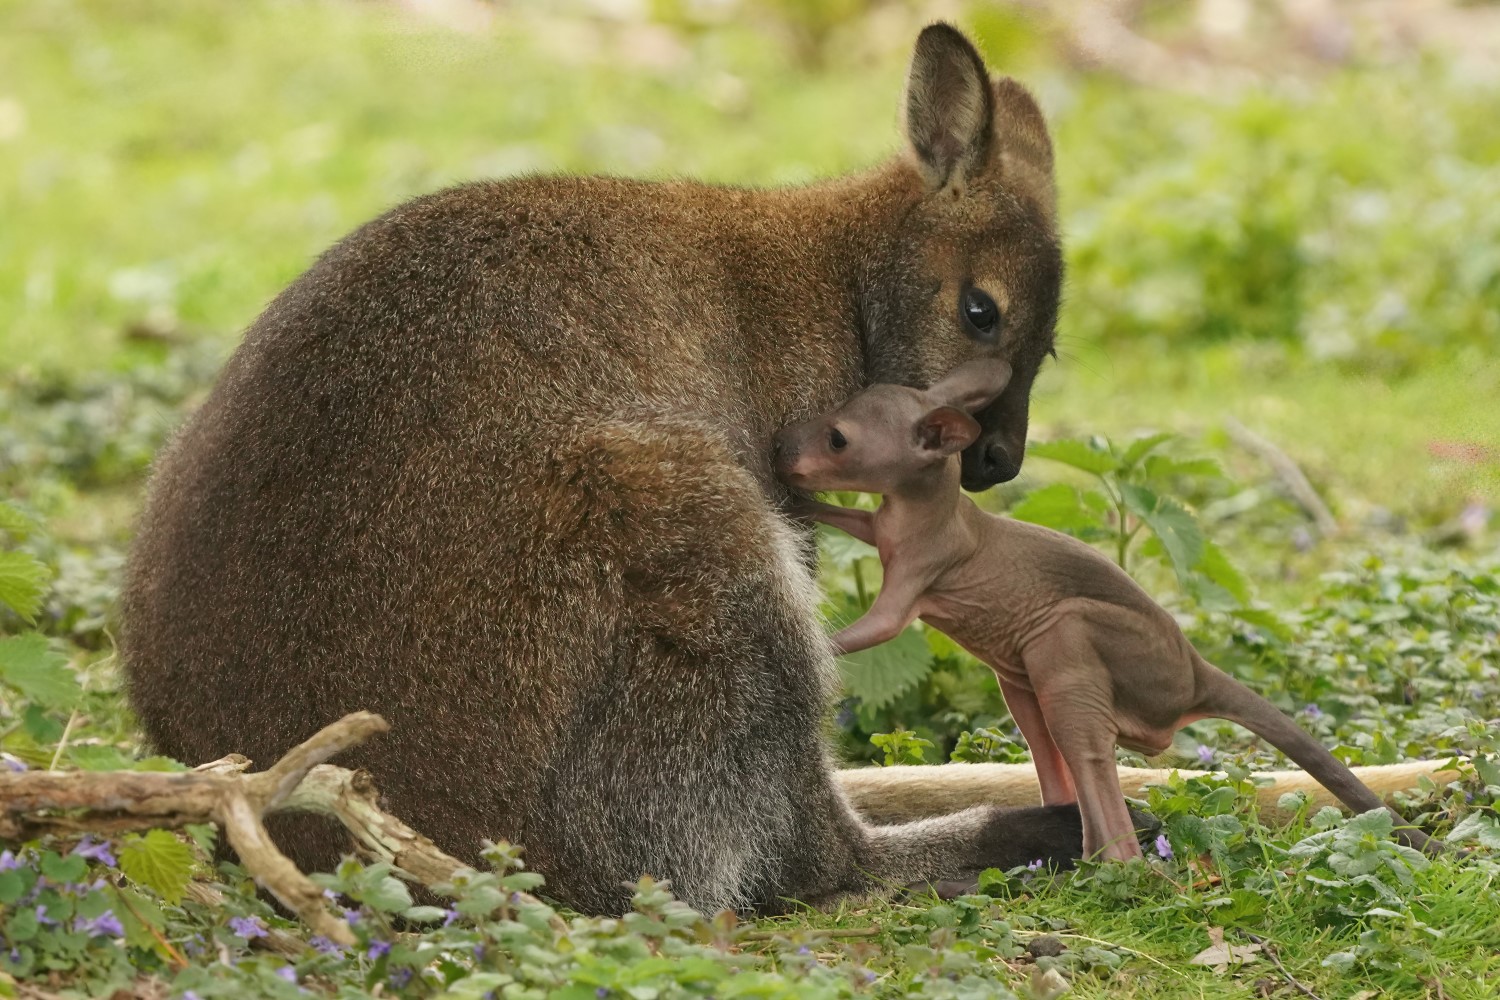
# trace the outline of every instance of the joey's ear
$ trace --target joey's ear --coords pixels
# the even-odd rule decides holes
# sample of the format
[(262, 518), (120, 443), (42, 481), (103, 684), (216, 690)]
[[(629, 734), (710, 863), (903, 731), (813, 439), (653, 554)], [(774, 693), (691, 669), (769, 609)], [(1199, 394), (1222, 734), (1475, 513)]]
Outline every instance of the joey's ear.
[(979, 437), (981, 429), (979, 423), (967, 413), (952, 406), (942, 406), (925, 414), (917, 424), (918, 446), (925, 452), (947, 457), (960, 452)]
[(995, 143), (998, 149), (999, 171), (1006, 184), (1018, 195), (1036, 205), (1050, 222), (1055, 221), (1056, 203), (1053, 148), (1043, 114), (1035, 99), (1025, 87), (1014, 79), (1003, 77), (993, 84)]
[(906, 129), (911, 148), (931, 190), (935, 191), (968, 180), (985, 165), (993, 135), (995, 94), (982, 59), (964, 35), (950, 25), (939, 23), (927, 27), (918, 36), (908, 78), (905, 106)]
[(1012, 375), (1012, 366), (1002, 358), (982, 357), (960, 364), (927, 391), (927, 395), (938, 404), (957, 408), (971, 414), (976, 413), (988, 406), (1001, 395), (1009, 383)]

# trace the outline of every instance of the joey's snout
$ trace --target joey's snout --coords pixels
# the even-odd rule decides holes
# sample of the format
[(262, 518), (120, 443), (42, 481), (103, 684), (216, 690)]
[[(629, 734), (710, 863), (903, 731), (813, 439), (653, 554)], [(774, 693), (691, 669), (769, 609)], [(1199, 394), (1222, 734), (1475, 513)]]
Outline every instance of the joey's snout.
[(772, 441), (773, 467), (778, 477), (794, 485), (803, 477), (799, 467), (802, 451), (798, 438), (799, 424), (781, 429), (775, 434)]

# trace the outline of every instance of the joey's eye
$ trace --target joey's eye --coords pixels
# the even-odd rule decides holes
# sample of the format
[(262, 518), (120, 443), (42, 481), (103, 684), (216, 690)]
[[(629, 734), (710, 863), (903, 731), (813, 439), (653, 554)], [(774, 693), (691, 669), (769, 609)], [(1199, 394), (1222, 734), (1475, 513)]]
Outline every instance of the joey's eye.
[(968, 334), (973, 338), (989, 343), (994, 343), (1002, 326), (1002, 319), (997, 305), (988, 294), (977, 288), (969, 287), (962, 292), (960, 300), (960, 312)]
[(829, 439), (830, 449), (836, 452), (841, 451), (847, 446), (847, 440), (843, 434), (836, 428), (830, 430)]

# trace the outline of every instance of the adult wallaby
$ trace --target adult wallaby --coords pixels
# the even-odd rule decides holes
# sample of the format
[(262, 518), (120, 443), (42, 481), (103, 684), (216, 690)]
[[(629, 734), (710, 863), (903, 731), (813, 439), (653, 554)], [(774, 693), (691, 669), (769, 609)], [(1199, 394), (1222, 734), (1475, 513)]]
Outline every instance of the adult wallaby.
[[(1037, 104), (1014, 80), (991, 80), (975, 48), (953, 27), (932, 25), (917, 40), (904, 104), (909, 151), (870, 173), (804, 188), (768, 191), (596, 178), (536, 178), (472, 184), (406, 203), (332, 247), (255, 321), (209, 398), (159, 459), (127, 575), (124, 639), (129, 695), (152, 744), (186, 762), (237, 751), (265, 764), (330, 720), (362, 707), (388, 717), (393, 731), (342, 762), (369, 769), (395, 813), (459, 857), (474, 860), (484, 837), (521, 842), (554, 896), (583, 911), (612, 912), (629, 905), (624, 883), (650, 872), (698, 908), (764, 908), (889, 885), (962, 880), (989, 866), (1076, 858), (1082, 839), (1076, 808), (974, 809), (905, 825), (867, 826), (835, 783), (822, 734), (834, 663), (818, 620), (807, 533), (780, 514), (788, 497), (770, 468), (773, 431), (828, 408), (871, 380), (923, 385), (977, 353), (1004, 357), (1017, 373), (1007, 394), (981, 416), (985, 432), (963, 461), (971, 489), (1014, 477), (1023, 455), (1029, 385), (1052, 344), (1062, 267), (1055, 227), (1051, 145)], [(347, 843), (327, 821), (297, 816), (274, 827), (279, 842), (302, 867), (329, 869)]]

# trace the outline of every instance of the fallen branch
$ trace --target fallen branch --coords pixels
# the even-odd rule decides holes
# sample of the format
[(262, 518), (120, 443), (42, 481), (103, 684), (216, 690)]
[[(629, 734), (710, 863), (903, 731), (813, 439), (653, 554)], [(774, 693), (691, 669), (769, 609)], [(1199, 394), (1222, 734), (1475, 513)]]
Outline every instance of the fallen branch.
[(29, 772), (0, 774), (0, 839), (24, 840), (42, 836), (177, 827), (192, 823), (215, 822), (255, 881), (317, 933), (348, 947), (356, 941), (346, 922), (330, 914), (321, 890), (276, 847), (263, 824), (265, 814), (292, 807), (288, 801), (310, 771), (336, 754), (390, 728), (380, 716), (357, 711), (330, 725), (293, 749), (266, 771), (254, 773), (199, 771), (183, 773), (111, 772)]
[[(245, 868), (260, 885), (317, 933), (348, 947), (355, 940), (345, 921), (330, 914), (321, 889), (275, 846), (264, 825), (265, 815), (285, 811), (312, 812), (341, 822), (367, 857), (390, 863), (398, 873), (429, 888), (451, 881), (469, 866), (440, 850), (433, 842), (379, 807), (377, 789), (368, 773), (327, 765), (328, 758), (390, 728), (381, 716), (357, 711), (322, 729), (263, 772), (249, 772), (252, 761), (236, 753), (184, 773), (106, 772), (40, 772), (0, 773), (0, 839), (27, 840), (49, 835), (110, 834), (207, 822), (218, 823)], [(277, 952), (296, 955), (303, 946), (289, 934), (269, 944)], [(193, 883), (188, 889), (206, 903), (223, 901), (216, 889)]]
[(1338, 533), (1338, 522), (1306, 477), (1297, 463), (1273, 443), (1250, 430), (1230, 416), (1224, 419), (1225, 430), (1235, 443), (1265, 461), (1293, 498), (1313, 520), (1322, 536), (1328, 537)]

